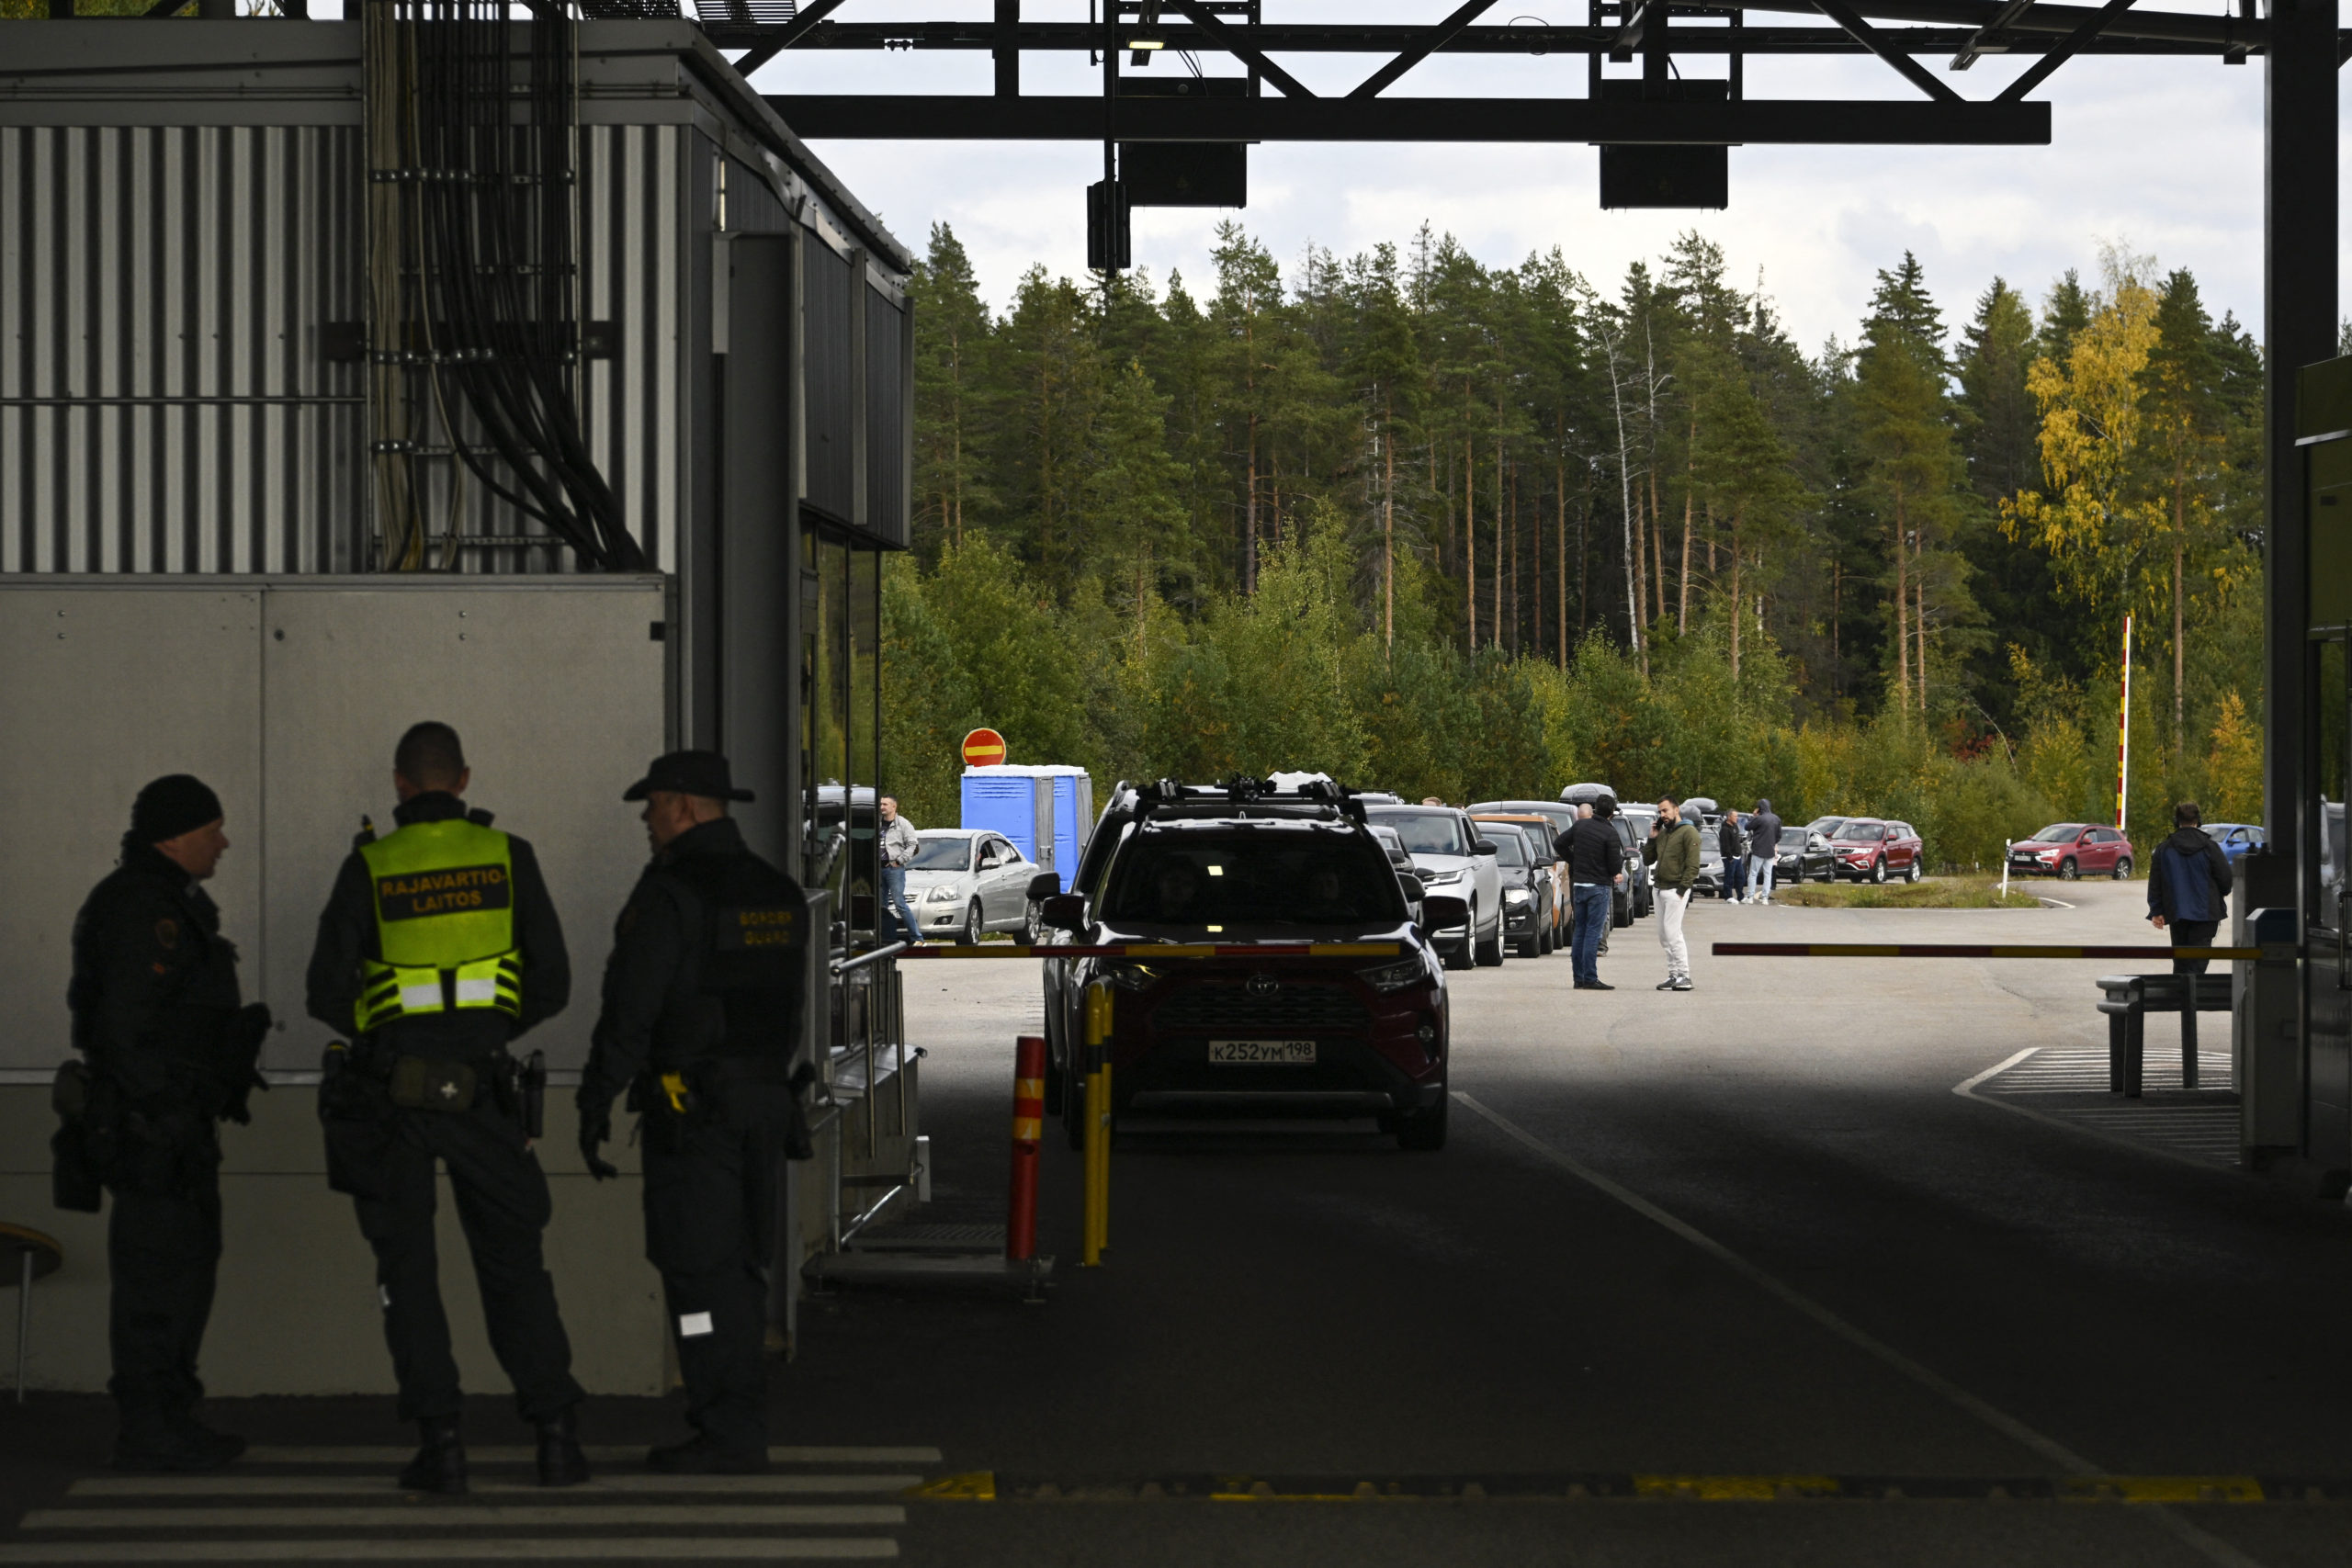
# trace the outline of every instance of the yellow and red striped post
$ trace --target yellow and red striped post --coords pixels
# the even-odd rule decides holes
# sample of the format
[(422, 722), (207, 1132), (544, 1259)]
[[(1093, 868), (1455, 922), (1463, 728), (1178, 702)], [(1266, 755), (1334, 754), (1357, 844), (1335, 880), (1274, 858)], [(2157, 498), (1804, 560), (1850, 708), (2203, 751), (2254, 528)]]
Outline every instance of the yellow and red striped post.
[(1045, 1110), (1046, 1039), (1039, 1036), (1021, 1036), (1016, 1043), (1016, 1069), (1006, 1257), (1012, 1261), (1034, 1259), (1035, 1249), (1039, 1150)]
[(1089, 987), (1084, 993), (1084, 1052), (1081, 1065), (1086, 1074), (1083, 1224), (1081, 1261), (1084, 1266), (1099, 1266), (1107, 1240), (1111, 1098), (1110, 1042), (1112, 1032), (1112, 1000), (1109, 987), (1099, 983)]

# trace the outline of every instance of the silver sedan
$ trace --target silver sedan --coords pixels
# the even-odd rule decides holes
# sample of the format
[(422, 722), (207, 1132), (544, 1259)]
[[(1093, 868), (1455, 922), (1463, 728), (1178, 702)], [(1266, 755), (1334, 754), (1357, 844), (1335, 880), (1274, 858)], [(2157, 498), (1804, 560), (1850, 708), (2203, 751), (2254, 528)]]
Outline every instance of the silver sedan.
[(921, 850), (907, 870), (907, 899), (925, 937), (977, 944), (988, 931), (1012, 931), (1025, 941), (1034, 941), (1035, 909), (1028, 896), (1029, 883), (1042, 869), (1004, 836), (986, 829), (942, 829), (920, 832)]

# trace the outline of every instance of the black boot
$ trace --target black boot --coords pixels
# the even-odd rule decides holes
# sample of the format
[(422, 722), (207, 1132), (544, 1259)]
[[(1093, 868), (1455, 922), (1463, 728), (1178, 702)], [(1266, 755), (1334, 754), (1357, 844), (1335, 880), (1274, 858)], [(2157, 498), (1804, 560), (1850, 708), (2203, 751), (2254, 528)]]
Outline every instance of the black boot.
[(199, 1440), (177, 1430), (162, 1411), (152, 1406), (122, 1411), (119, 1432), (111, 1461), (113, 1469), (130, 1473), (203, 1473), (221, 1469), (243, 1449), (240, 1439), (233, 1450), (223, 1451), (219, 1443)]
[(164, 1412), (165, 1423), (176, 1436), (187, 1442), (217, 1456), (218, 1462), (224, 1465), (242, 1456), (247, 1447), (246, 1440), (241, 1436), (219, 1431), (206, 1426), (188, 1409), (169, 1409)]
[(576, 1409), (567, 1409), (558, 1416), (537, 1424), (537, 1462), (538, 1484), (544, 1487), (561, 1487), (576, 1485), (589, 1480), (589, 1466), (577, 1437)]
[(458, 1495), (468, 1493), (467, 1461), (458, 1416), (424, 1418), (418, 1423), (423, 1445), (399, 1476), (399, 1486), (405, 1491)]

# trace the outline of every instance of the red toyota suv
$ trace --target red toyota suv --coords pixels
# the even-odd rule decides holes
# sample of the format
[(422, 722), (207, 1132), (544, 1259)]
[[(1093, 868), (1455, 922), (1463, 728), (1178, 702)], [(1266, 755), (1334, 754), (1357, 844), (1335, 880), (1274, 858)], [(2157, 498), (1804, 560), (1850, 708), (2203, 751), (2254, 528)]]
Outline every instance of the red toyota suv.
[[(1085, 945), (1209, 944), (1240, 951), (1212, 957), (1089, 956), (1048, 964), (1046, 997), (1055, 1091), (1074, 1142), (1082, 1124), (1083, 1071), (1075, 1065), (1087, 987), (1106, 982), (1113, 998), (1113, 1112), (1373, 1116), (1408, 1149), (1438, 1149), (1446, 1142), (1448, 1005), (1443, 966), (1430, 931), (1466, 917), (1460, 900), (1430, 896), (1421, 925), (1414, 922), (1388, 856), (1345, 791), (1320, 783), (1280, 792), (1244, 779), (1215, 789), (1162, 784), (1118, 791), (1097, 832), (1115, 835), (1078, 891), (1045, 899), (1043, 916), (1056, 941)], [(1393, 953), (1330, 955), (1248, 952), (1310, 944), (1392, 944)]]

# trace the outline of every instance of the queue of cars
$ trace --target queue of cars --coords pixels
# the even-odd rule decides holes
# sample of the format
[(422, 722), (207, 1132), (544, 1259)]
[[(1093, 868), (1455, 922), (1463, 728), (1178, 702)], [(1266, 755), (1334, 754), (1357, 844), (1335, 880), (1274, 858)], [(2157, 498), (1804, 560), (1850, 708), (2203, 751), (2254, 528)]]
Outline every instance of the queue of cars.
[[(1372, 1116), (1407, 1149), (1440, 1149), (1447, 1140), (1450, 1007), (1446, 972), (1555, 952), (1568, 944), (1566, 870), (1555, 848), (1582, 801), (1611, 791), (1593, 783), (1568, 786), (1559, 801), (1502, 800), (1459, 807), (1351, 792), (1317, 774), (1213, 785), (1117, 784), (1065, 890), (1002, 836), (977, 829), (929, 831), (908, 879), (922, 925), (973, 940), (987, 930), (1015, 930), (1033, 942), (1120, 952), (1043, 957), (1048, 1061), (1045, 1094), (1076, 1147), (1084, 1138), (1085, 996), (1098, 985), (1109, 994), (1113, 1115), (1190, 1107), (1233, 1114)], [(1782, 830), (1777, 875), (1782, 880), (1917, 881), (1926, 874), (1921, 837), (1902, 819), (1833, 815)], [(2131, 840), (2098, 824), (2067, 823), (2009, 846), (2012, 873), (2131, 874)], [(1643, 851), (1656, 808), (1622, 803), (1615, 823), (1627, 873), (1611, 920), (1621, 926), (1648, 912), (1651, 889)], [(1702, 834), (1702, 888), (1723, 891), (1717, 803), (1701, 796), (1682, 803)], [(2225, 852), (2250, 844), (2245, 824), (2213, 825)], [(1195, 948), (1183, 957), (1154, 961), (1159, 943)]]

